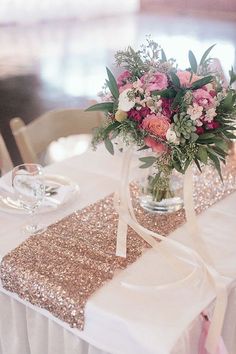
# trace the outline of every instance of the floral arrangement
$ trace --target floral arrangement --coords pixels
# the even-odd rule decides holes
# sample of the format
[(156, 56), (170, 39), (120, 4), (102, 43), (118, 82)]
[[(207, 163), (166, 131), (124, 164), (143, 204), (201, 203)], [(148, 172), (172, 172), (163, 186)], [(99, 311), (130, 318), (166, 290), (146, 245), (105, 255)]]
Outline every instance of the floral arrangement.
[[(95, 110), (104, 111), (106, 116), (105, 123), (96, 130), (93, 141), (94, 146), (103, 141), (109, 152), (114, 155), (114, 143), (117, 136), (121, 137), (126, 145), (136, 144), (139, 150), (151, 148), (155, 155), (140, 158), (142, 163), (141, 168), (146, 168), (153, 165), (157, 172), (150, 180), (150, 187), (153, 191), (153, 199), (158, 200), (165, 198), (169, 193), (168, 186), (168, 178), (173, 169), (183, 174), (193, 161), (201, 172), (201, 166), (211, 163), (215, 166), (221, 176), (220, 162), (225, 163), (230, 141), (236, 137), (233, 133), (236, 113), (236, 92), (230, 87), (236, 79), (236, 73), (231, 68), (229, 86), (224, 80), (221, 72), (215, 72), (212, 68), (213, 59), (208, 57), (214, 45), (207, 49), (198, 63), (192, 51), (189, 51), (189, 59), (190, 67), (185, 70), (180, 70), (174, 59), (167, 59), (163, 49), (154, 41), (148, 38), (146, 44), (137, 51), (130, 47), (126, 50), (117, 52), (115, 56), (117, 66), (123, 70), (116, 80), (108, 67), (107, 72), (108, 78), (101, 94), (102, 102), (94, 105), (86, 109), (91, 111)], [(157, 185), (162, 185), (162, 192), (154, 193)]]

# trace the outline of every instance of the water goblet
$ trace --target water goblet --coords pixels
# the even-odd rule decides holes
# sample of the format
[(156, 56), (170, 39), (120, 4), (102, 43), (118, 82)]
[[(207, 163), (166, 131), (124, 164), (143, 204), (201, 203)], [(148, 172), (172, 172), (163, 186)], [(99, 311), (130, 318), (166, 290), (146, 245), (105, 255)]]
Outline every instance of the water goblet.
[(29, 224), (24, 225), (22, 230), (24, 234), (28, 235), (35, 234), (42, 232), (46, 229), (44, 226), (35, 222), (35, 216), (36, 212), (43, 201), (45, 196), (45, 184), (43, 178), (43, 171), (42, 167), (38, 164), (30, 163), (26, 163), (15, 167), (12, 172), (12, 185), (14, 189), (16, 197), (17, 197), (21, 205), (27, 212), (30, 216), (31, 220)]

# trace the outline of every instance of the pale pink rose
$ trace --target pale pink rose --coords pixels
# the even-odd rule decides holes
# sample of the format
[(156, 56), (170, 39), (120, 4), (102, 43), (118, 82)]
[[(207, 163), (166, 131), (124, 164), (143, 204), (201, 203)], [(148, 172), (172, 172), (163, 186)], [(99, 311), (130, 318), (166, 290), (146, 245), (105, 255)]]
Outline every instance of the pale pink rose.
[(131, 77), (131, 73), (127, 70), (125, 71), (118, 76), (117, 81), (118, 88), (119, 88), (127, 83), (128, 79)]
[(141, 77), (141, 81), (144, 85), (146, 90), (151, 92), (157, 90), (157, 91), (166, 89), (168, 85), (168, 83), (167, 76), (163, 73), (157, 72), (151, 75), (149, 74), (145, 74)]
[[(191, 72), (187, 71), (177, 71), (176, 75), (177, 75), (180, 81), (181, 86), (185, 87), (189, 87), (196, 81), (202, 78), (202, 77), (195, 75), (197, 74), (192, 74), (192, 79), (191, 76)], [(191, 82), (190, 80), (191, 77)]]
[(214, 107), (215, 107), (215, 101), (214, 99), (209, 92), (201, 88), (194, 91), (193, 90), (193, 94), (194, 102), (206, 109), (208, 109)]
[(156, 136), (163, 138), (166, 138), (166, 134), (170, 126), (170, 124), (167, 119), (167, 117), (163, 116), (164, 115), (157, 113), (159, 114), (154, 114), (150, 115), (145, 118), (144, 119), (142, 123), (142, 128), (147, 131), (151, 133)]
[(133, 88), (133, 87), (132, 83), (128, 83), (124, 85), (119, 88), (119, 93), (121, 93), (127, 89), (129, 89)]
[(144, 138), (144, 141), (147, 146), (151, 148), (153, 152), (159, 153), (163, 153), (167, 151), (167, 146), (164, 144), (156, 141), (156, 140), (151, 137), (148, 136)]

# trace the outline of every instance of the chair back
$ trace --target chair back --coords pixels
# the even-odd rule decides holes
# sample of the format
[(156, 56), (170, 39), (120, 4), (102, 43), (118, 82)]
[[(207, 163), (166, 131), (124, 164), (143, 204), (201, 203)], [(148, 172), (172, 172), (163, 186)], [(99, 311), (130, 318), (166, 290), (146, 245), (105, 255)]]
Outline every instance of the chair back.
[(9, 171), (13, 168), (13, 164), (12, 162), (8, 151), (3, 138), (1, 134), (0, 135), (0, 173), (3, 174), (4, 174)]
[(62, 110), (56, 110), (47, 112), (26, 125), (20, 117), (14, 118), (10, 121), (10, 125), (23, 161), (24, 163), (28, 162), (37, 163), (39, 155), (45, 150), (51, 142), (61, 137), (66, 137), (75, 134), (91, 134), (93, 129), (101, 123), (103, 115), (98, 112), (86, 112), (81, 109), (64, 109)]

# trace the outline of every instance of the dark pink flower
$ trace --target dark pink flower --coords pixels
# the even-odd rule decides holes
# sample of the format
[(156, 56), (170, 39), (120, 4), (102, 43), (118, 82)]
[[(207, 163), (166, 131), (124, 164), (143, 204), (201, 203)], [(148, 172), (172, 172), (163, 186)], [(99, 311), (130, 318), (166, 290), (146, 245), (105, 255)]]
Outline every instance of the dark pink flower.
[(151, 112), (150, 108), (146, 107), (143, 107), (139, 110), (134, 109), (136, 108), (131, 109), (128, 113), (128, 117), (133, 120), (140, 122), (141, 122), (141, 120), (145, 118), (145, 117), (151, 113)]
[(199, 135), (203, 134), (205, 132), (203, 127), (201, 126), (200, 126), (196, 128), (196, 133)]
[(162, 114), (170, 119), (172, 115), (173, 112), (172, 112), (171, 108), (172, 100), (167, 98), (162, 98)]
[(127, 83), (128, 79), (131, 77), (131, 73), (127, 70), (125, 71), (118, 76), (117, 81), (118, 88), (119, 88)]
[(207, 129), (211, 130), (219, 128), (220, 126), (219, 122), (215, 121), (213, 121), (206, 124)]
[(166, 89), (168, 85), (168, 81), (167, 76), (163, 73), (157, 72), (151, 75), (149, 74), (144, 74), (140, 79), (142, 83), (143, 83), (146, 90), (152, 92), (150, 91), (161, 90)]
[(133, 120), (139, 122), (142, 120), (142, 116), (140, 111), (139, 111), (134, 108), (132, 108), (128, 113), (128, 117)]
[(144, 138), (144, 141), (147, 146), (151, 148), (153, 152), (160, 153), (160, 154), (166, 152), (167, 150), (167, 146), (164, 144), (157, 141), (151, 137), (149, 136), (148, 136)]

